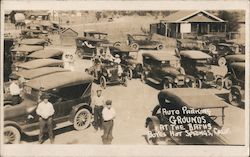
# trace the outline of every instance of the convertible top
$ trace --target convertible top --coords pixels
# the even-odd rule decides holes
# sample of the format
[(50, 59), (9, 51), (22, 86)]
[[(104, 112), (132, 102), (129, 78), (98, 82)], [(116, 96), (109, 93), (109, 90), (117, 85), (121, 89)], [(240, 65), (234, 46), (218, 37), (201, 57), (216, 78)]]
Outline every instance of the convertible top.
[(105, 40), (95, 38), (93, 37), (78, 37), (75, 39), (79, 40), (83, 40), (97, 42), (101, 42)]
[(23, 63), (17, 65), (17, 67), (18, 67), (30, 70), (30, 69), (34, 69), (42, 67), (50, 66), (54, 66), (63, 65), (63, 61), (62, 60), (52, 59), (37, 59), (33, 60)]
[(100, 32), (91, 30), (87, 31), (84, 31), (84, 33), (93, 34), (97, 34), (108, 35), (108, 34), (104, 32)]
[(45, 50), (40, 50), (33, 53), (29, 55), (28, 56), (28, 57), (33, 58), (49, 58), (55, 56), (62, 55), (63, 53), (63, 51), (56, 49), (43, 49)]
[(245, 70), (245, 62), (233, 62), (235, 63), (231, 63), (231, 65), (232, 67), (237, 68), (241, 70)]
[(29, 45), (20, 45), (22, 46), (12, 49), (11, 51), (26, 52), (32, 52), (40, 50), (43, 50), (43, 47), (41, 46), (37, 46), (31, 45), (33, 46)]
[(207, 59), (212, 58), (211, 56), (201, 51), (195, 50), (182, 50), (184, 51), (180, 51), (180, 55), (191, 59)]
[(93, 81), (93, 79), (91, 76), (84, 72), (75, 72), (69, 71), (71, 72), (63, 72), (51, 74), (43, 76), (33, 79), (26, 83), (27, 84), (25, 85), (38, 90), (42, 87), (44, 92), (45, 91), (55, 88), (72, 85), (75, 85), (83, 83), (89, 83)]
[(38, 45), (46, 43), (47, 42), (43, 39), (37, 39), (33, 38), (35, 39), (25, 39), (21, 40), (20, 44), (29, 45)]
[(41, 68), (33, 69), (29, 70), (25, 70), (15, 73), (15, 75), (19, 76), (17, 77), (22, 77), (29, 80), (32, 79), (45, 75), (51, 74), (54, 73), (61, 72), (70, 71), (68, 70), (63, 68), (57, 67), (43, 67)]
[(230, 62), (245, 62), (245, 55), (243, 54), (240, 54), (236, 55), (231, 55), (225, 56), (226, 60)]
[(158, 52), (154, 51), (144, 51), (146, 52), (141, 55), (144, 57), (149, 57), (159, 61), (173, 60), (177, 60), (180, 59), (175, 56), (176, 55), (170, 54), (165, 52), (167, 51), (156, 51)]
[(186, 106), (189, 108), (197, 109), (214, 108), (219, 108), (228, 107), (228, 106), (222, 99), (218, 97), (214, 94), (206, 89), (190, 88), (175, 88), (173, 89), (169, 89), (161, 91), (158, 95), (159, 102), (162, 102), (163, 98), (164, 100), (166, 99), (172, 102), (174, 102), (181, 106)]

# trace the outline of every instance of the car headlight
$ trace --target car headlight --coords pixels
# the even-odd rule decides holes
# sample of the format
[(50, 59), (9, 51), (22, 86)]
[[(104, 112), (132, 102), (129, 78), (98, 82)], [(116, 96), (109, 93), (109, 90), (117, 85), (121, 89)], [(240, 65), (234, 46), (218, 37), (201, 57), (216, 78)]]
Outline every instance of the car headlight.
[(174, 80), (175, 83), (178, 83), (178, 79), (176, 77)]
[(15, 67), (15, 71), (19, 71), (19, 68), (17, 67)]
[(185, 81), (188, 82), (191, 80), (188, 78), (186, 78)]

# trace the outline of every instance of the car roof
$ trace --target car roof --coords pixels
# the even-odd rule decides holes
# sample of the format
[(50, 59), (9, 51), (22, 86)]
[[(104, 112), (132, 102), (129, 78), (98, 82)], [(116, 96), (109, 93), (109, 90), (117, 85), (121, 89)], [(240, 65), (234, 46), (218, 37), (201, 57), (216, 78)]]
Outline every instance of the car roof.
[(22, 77), (29, 80), (32, 79), (45, 75), (46, 75), (58, 72), (62, 72), (69, 71), (69, 70), (63, 68), (57, 67), (42, 67), (40, 68), (28, 70), (24, 70), (16, 73), (14, 74), (20, 77)]
[(245, 62), (233, 62), (235, 63), (231, 63), (232, 68), (233, 67), (241, 70), (245, 70)]
[(197, 50), (182, 50), (184, 51), (180, 51), (180, 55), (191, 59), (202, 59), (213, 58), (211, 56), (201, 51)]
[(149, 57), (159, 61), (170, 60), (178, 60), (178, 59), (175, 55), (167, 53), (165, 52), (167, 51), (162, 51), (162, 49), (159, 53), (159, 51), (155, 52), (157, 51), (150, 51), (152, 52), (146, 51), (146, 52), (142, 54), (142, 56), (147, 57)]
[(231, 61), (236, 62), (245, 62), (245, 55), (243, 54), (239, 54), (235, 55), (229, 55), (224, 57), (231, 62)]
[(45, 50), (41, 50), (31, 53), (33, 54), (28, 55), (28, 57), (33, 58), (49, 58), (55, 56), (62, 55), (63, 53), (63, 51), (56, 49), (43, 49)]
[(22, 45), (20, 46), (15, 48), (10, 51), (28, 52), (32, 52), (40, 50), (44, 49), (43, 48), (42, 46), (28, 45)]
[(104, 41), (102, 39), (98, 39), (93, 37), (78, 37), (75, 39), (81, 40), (85, 40), (90, 41), (99, 42)]
[(54, 59), (34, 59), (36, 60), (32, 60), (24, 63), (22, 63), (15, 66), (26, 69), (34, 69), (47, 66), (60, 65), (64, 64), (63, 63), (63, 61), (62, 60)]
[(84, 33), (97, 34), (109, 35), (107, 33), (103, 32), (94, 31), (88, 30), (90, 31), (84, 31)]
[(21, 40), (20, 44), (31, 45), (35, 45), (42, 44), (46, 42), (44, 39), (25, 39)]
[(34, 89), (35, 89), (39, 90), (42, 86), (44, 92), (45, 91), (55, 88), (72, 85), (75, 85), (83, 83), (89, 83), (93, 81), (93, 80), (92, 76), (88, 75), (87, 73), (83, 72), (69, 71), (71, 72), (63, 72), (51, 74), (39, 77), (31, 80), (26, 83), (26, 86), (28, 86)]
[[(162, 99), (167, 99), (167, 100), (176, 102), (177, 104), (182, 106), (186, 106), (189, 108), (197, 109), (208, 108), (226, 107), (228, 106), (222, 99), (217, 96), (211, 91), (207, 90), (209, 89), (190, 88), (177, 88), (173, 89), (168, 89), (161, 91), (158, 95), (159, 102), (161, 102)], [(204, 98), (205, 96), (205, 100)]]

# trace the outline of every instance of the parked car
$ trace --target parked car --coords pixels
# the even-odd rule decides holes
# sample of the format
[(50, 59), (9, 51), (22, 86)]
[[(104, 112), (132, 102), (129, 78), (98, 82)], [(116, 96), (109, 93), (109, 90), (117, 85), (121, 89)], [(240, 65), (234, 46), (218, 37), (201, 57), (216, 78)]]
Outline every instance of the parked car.
[(130, 35), (132, 34), (127, 34), (128, 44), (129, 45), (133, 48), (137, 50), (142, 49), (155, 49), (160, 50), (164, 48), (163, 44), (159, 41), (156, 41), (152, 40), (152, 35), (148, 34), (136, 34)]
[(135, 77), (140, 77), (140, 76), (142, 72), (142, 62), (141, 57), (138, 57), (138, 50), (134, 49), (129, 46), (121, 45), (122, 46), (113, 47), (112, 46), (110, 51), (114, 57), (117, 53), (120, 56), (121, 60), (121, 65), (124, 71), (128, 73), (128, 79), (137, 78)]
[(108, 60), (103, 60), (98, 57), (95, 57), (93, 60), (93, 66), (92, 66), (89, 68), (88, 68), (84, 70), (95, 78), (95, 81), (99, 82), (100, 86), (105, 89), (108, 83), (109, 84), (121, 84), (125, 86), (126, 88), (127, 84), (127, 73), (123, 71), (121, 74), (121, 76), (119, 76), (118, 70), (119, 66), (118, 64)]
[(229, 95), (229, 101), (232, 105), (236, 106), (240, 106), (245, 103), (245, 62), (235, 62), (230, 64), (231, 70), (230, 69), (231, 73), (232, 86)]
[[(221, 130), (224, 123), (225, 114), (224, 110), (228, 107), (227, 103), (220, 98), (215, 95), (211, 92), (205, 89), (191, 88), (181, 88), (177, 89), (168, 89), (161, 91), (158, 95), (158, 99), (159, 105), (155, 106), (150, 116), (146, 118), (146, 122), (145, 125), (149, 132), (148, 133), (147, 140), (149, 144), (162, 144), (173, 143), (183, 145), (197, 144), (201, 145), (208, 144), (226, 144), (227, 140), (223, 135), (219, 135), (214, 132), (217, 130)], [(200, 125), (205, 126), (200, 128), (198, 127), (192, 127), (195, 125)], [(186, 112), (187, 110), (199, 111), (201, 112)], [(202, 122), (198, 122), (199, 117), (203, 119)], [(176, 129), (175, 126), (177, 127), (182, 125), (182, 128)], [(221, 109), (221, 113), (217, 112)], [(193, 120), (190, 119), (197, 119)]]
[(149, 53), (144, 53), (142, 54), (143, 60), (143, 71), (141, 75), (141, 78), (142, 82), (147, 83), (147, 81), (150, 81), (156, 84), (158, 84), (162, 85), (163, 89), (177, 87), (196, 87), (195, 78), (189, 75), (186, 75), (184, 70), (180, 65), (180, 60), (176, 56), (169, 54), (165, 52), (147, 52)]
[(81, 130), (85, 129), (90, 125), (91, 121), (92, 114), (92, 110), (90, 106), (91, 100), (91, 89), (93, 78), (85, 73), (79, 72), (62, 72), (58, 73), (47, 75), (33, 79), (26, 83), (24, 90), (24, 99), (21, 104), (10, 107), (4, 109), (4, 144), (12, 144), (19, 143), (22, 135), (25, 134), (31, 136), (39, 134), (39, 117), (36, 113), (38, 102), (42, 93), (46, 93), (50, 96), (49, 101), (54, 105), (55, 113), (53, 117), (55, 125), (54, 130), (61, 128), (66, 126), (73, 125), (76, 130)]
[(26, 26), (26, 29), (22, 29), (21, 32), (20, 37), (24, 39), (25, 38), (38, 38), (42, 37), (42, 38), (48, 35), (48, 31), (43, 30), (42, 26), (38, 24), (30, 24)]
[(13, 63), (11, 49), (13, 48), (14, 44), (14, 39), (11, 37), (9, 37), (5, 36), (4, 39), (4, 65), (3, 63), (4, 67), (3, 71), (4, 73), (4, 82), (5, 82), (9, 80), (9, 76), (12, 72), (12, 68), (11, 68)]
[(209, 86), (218, 87), (216, 88), (221, 89), (223, 86), (223, 79), (227, 72), (227, 68), (225, 67), (220, 67), (211, 65), (211, 61), (212, 57), (209, 55), (201, 51), (195, 50), (183, 50), (185, 51), (180, 51), (178, 55), (181, 57), (181, 64), (184, 69), (186, 73), (186, 74), (194, 76), (196, 79), (196, 83), (199, 88), (202, 88), (204, 85)]
[(20, 46), (15, 48), (11, 50), (12, 56), (12, 60), (14, 63), (17, 62), (23, 62), (27, 61), (27, 56), (32, 53), (36, 51), (43, 50), (43, 47), (41, 46), (34, 46), (26, 45), (22, 45)]
[(48, 58), (57, 59), (61, 60), (62, 59), (63, 51), (56, 49), (43, 49), (45, 50), (41, 50), (34, 52), (26, 57), (28, 57), (28, 60), (39, 59), (44, 59)]
[(245, 62), (245, 55), (243, 54), (237, 54), (233, 55), (228, 55), (225, 57), (227, 61), (227, 65), (228, 64), (235, 62)]

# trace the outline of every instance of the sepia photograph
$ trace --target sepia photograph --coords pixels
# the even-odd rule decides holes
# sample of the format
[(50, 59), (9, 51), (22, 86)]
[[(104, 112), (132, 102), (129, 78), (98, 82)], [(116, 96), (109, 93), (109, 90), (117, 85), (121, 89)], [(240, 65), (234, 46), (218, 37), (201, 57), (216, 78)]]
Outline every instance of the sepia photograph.
[[(131, 145), (135, 148), (147, 147), (156, 149), (173, 148), (177, 146), (190, 146), (194, 149), (201, 147), (214, 146), (218, 149), (226, 147), (249, 148), (249, 81), (249, 53), (249, 19), (248, 10), (238, 7), (234, 9), (192, 8), (174, 9), (149, 9), (119, 9), (115, 8), (107, 9), (92, 8), (62, 9), (45, 8), (35, 9), (31, 7), (12, 9), (3, 5), (1, 17), (2, 26), (1, 43), (1, 65), (2, 69), (1, 84), (1, 144), (5, 157), (12, 146), (29, 148), (34, 146), (37, 148), (59, 146), (80, 148), (84, 146), (116, 149), (111, 146), (121, 147)], [(116, 154), (116, 156), (127, 156), (128, 154)], [(91, 151), (91, 156), (97, 155)]]

